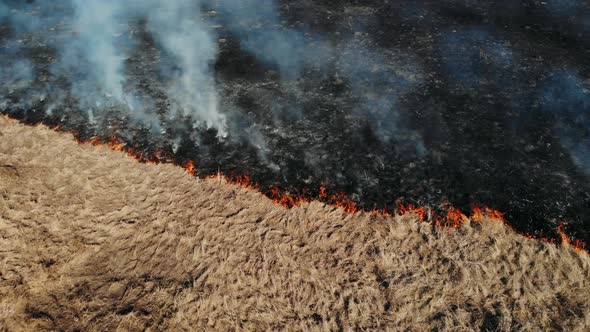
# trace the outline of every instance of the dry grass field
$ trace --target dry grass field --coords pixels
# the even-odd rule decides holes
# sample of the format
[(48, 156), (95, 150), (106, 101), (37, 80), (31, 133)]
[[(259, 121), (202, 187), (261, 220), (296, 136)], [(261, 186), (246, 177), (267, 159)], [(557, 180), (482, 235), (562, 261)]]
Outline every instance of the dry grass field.
[(0, 331), (101, 331), (304, 330), (521, 331), (590, 331), (590, 258), (565, 246), (557, 246), (521, 237), (499, 221), (468, 222), (458, 229), (440, 229), (416, 221), (416, 216), (382, 217), (360, 212), (349, 216), (336, 208), (315, 202), (288, 210), (277, 205), (259, 193), (213, 179), (199, 180), (176, 166), (142, 164), (120, 152), (76, 143), (69, 134), (58, 133), (44, 127), (30, 127), (0, 116)]

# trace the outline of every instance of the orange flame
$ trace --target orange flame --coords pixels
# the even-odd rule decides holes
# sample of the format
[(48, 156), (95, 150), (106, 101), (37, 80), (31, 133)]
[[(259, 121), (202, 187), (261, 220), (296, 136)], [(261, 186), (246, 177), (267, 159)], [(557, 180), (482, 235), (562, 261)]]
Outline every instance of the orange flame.
[(421, 222), (423, 222), (426, 220), (427, 212), (426, 207), (422, 206), (419, 207), (412, 204), (408, 204), (404, 205), (403, 203), (399, 202), (397, 204), (397, 209), (401, 215), (408, 214), (416, 214)]
[(335, 206), (342, 209), (343, 210), (347, 213), (349, 214), (353, 214), (357, 212), (358, 210), (356, 202), (355, 202), (351, 200), (343, 193), (338, 193), (336, 194), (331, 194), (329, 200), (328, 199), (328, 204)]
[(279, 188), (275, 187), (270, 189), (271, 200), (277, 204), (284, 206), (286, 208), (290, 208), (302, 205), (303, 204), (309, 202), (308, 200), (301, 196), (297, 195), (293, 195), (287, 191), (282, 192)]
[(461, 226), (465, 222), (469, 221), (469, 218), (458, 209), (452, 206), (448, 206), (446, 215), (442, 218), (435, 218), (435, 224), (440, 226), (453, 228), (457, 228)]
[(557, 228), (557, 232), (559, 235), (562, 241), (562, 245), (568, 246), (572, 248), (576, 251), (583, 254), (590, 255), (590, 254), (585, 248), (585, 244), (580, 240), (574, 240), (572, 241), (569, 236), (565, 233), (564, 229), (567, 225), (567, 223), (561, 223), (559, 227)]
[(497, 210), (490, 208), (486, 206), (481, 207), (475, 204), (472, 208), (472, 213), (470, 217), (470, 219), (474, 220), (475, 221), (480, 221), (486, 218), (493, 219), (498, 221), (505, 222), (504, 215), (503, 213)]
[(86, 142), (78, 141), (78, 143), (87, 143), (94, 146), (102, 146), (104, 145), (102, 140), (101, 138), (97, 136), (93, 136)]
[[(192, 160), (188, 160), (190, 161), (185, 162), (183, 166), (183, 167), (187, 172), (188, 173), (192, 175), (196, 175), (196, 168), (194, 163)], [(158, 159), (159, 161), (159, 158)]]
[(108, 147), (113, 150), (118, 151), (125, 151), (125, 143), (118, 138), (116, 137), (110, 137), (108, 140)]
[(91, 145), (96, 146), (102, 147), (105, 146), (109, 148), (110, 149), (117, 151), (126, 151), (126, 145), (123, 141), (118, 138), (114, 136), (109, 137), (107, 141), (106, 142), (101, 138), (97, 136), (92, 136), (87, 142), (79, 141), (77, 142), (80, 143), (87, 143)]
[[(226, 181), (227, 182), (231, 184), (237, 185), (248, 189), (256, 189), (258, 188), (258, 184), (254, 182), (252, 182), (250, 177), (247, 175), (236, 175), (238, 176), (233, 176), (225, 177)], [(218, 172), (218, 177), (222, 175)]]

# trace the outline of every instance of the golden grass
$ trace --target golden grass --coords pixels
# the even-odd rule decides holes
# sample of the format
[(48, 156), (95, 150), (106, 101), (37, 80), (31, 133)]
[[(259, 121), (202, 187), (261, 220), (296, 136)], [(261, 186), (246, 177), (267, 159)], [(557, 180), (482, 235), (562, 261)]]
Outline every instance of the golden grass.
[(564, 246), (560, 247), (521, 237), (498, 221), (469, 222), (455, 230), (444, 230), (416, 222), (412, 215), (386, 218), (362, 213), (347, 215), (337, 209), (315, 202), (287, 210), (258, 193), (214, 180), (198, 180), (172, 165), (148, 165), (139, 163), (119, 152), (75, 143), (71, 135), (56, 133), (44, 127), (29, 127), (0, 116), (0, 331), (81, 330), (85, 331), (202, 330), (438, 330), (459, 331), (482, 330), (555, 330), (590, 331), (590, 258)]

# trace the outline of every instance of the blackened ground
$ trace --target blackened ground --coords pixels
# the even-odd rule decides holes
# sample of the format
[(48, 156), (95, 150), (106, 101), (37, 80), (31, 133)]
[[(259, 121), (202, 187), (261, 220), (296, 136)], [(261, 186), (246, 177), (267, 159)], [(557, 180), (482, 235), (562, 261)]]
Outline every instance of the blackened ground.
[[(155, 138), (149, 129), (129, 121), (124, 112), (115, 108), (104, 110), (98, 122), (91, 125), (74, 98), (68, 98), (48, 116), (45, 112), (53, 97), (26, 103), (30, 91), (50, 85), (55, 89), (69, 90), (68, 77), (51, 77), (48, 67), (56, 56), (38, 40), (44, 36), (30, 36), (24, 40), (24, 54), (36, 64), (36, 86), (7, 91), (9, 106), (3, 111), (30, 123), (43, 122), (74, 131), (82, 138), (119, 136), (132, 147), (147, 156), (163, 149), (165, 158), (178, 163), (194, 160), (201, 176), (221, 171), (227, 174), (249, 174), (265, 192), (276, 185), (294, 193), (316, 194), (323, 182), (331, 192), (342, 191), (368, 208), (391, 206), (396, 199), (436, 206), (446, 200), (467, 212), (474, 203), (485, 204), (505, 212), (508, 222), (522, 232), (552, 237), (559, 222), (567, 221), (574, 236), (590, 243), (590, 181), (583, 164), (575, 163), (572, 151), (564, 143), (564, 127), (566, 140), (588, 142), (590, 104), (587, 89), (577, 98), (551, 84), (563, 72), (573, 72), (586, 81), (590, 76), (589, 21), (588, 5), (580, 4), (572, 13), (571, 1), (421, 1), (308, 1), (282, 0), (281, 11), (284, 28), (306, 29), (328, 40), (338, 51), (357, 50), (360, 55), (365, 50), (378, 53), (385, 59), (376, 65), (419, 66), (421, 78), (405, 92), (388, 91), (391, 81), (378, 75), (379, 69), (356, 72), (354, 77), (344, 77), (337, 60), (320, 69), (308, 64), (297, 78), (282, 79), (278, 69), (246, 51), (237, 35), (225, 27), (223, 15), (215, 17), (220, 50), (215, 70), (223, 105), (233, 129), (227, 139), (219, 140), (214, 130), (195, 129), (187, 122), (163, 123), (167, 133)], [(134, 24), (140, 44), (127, 62), (128, 84), (154, 98), (158, 114), (166, 114), (168, 102), (156, 67), (170, 60), (158, 53), (157, 46), (140, 21)], [(383, 139), (383, 124), (393, 120), (365, 109), (372, 103), (366, 92), (375, 92), (377, 102), (395, 100), (388, 111), (395, 114), (395, 128), (385, 128), (391, 135)], [(2, 27), (0, 40), (8, 40), (12, 32)], [(18, 55), (1, 54), (3, 65)]]

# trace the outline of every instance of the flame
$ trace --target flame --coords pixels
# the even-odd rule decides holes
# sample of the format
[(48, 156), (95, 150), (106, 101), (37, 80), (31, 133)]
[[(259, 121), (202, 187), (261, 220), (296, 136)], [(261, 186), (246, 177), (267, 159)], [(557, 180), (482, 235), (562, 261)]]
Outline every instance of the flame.
[(415, 214), (419, 219), (422, 222), (428, 221), (438, 226), (442, 227), (457, 228), (470, 220), (466, 215), (457, 208), (447, 203), (443, 205), (444, 214), (439, 214), (424, 206), (416, 206), (412, 204), (405, 204), (398, 202), (397, 205), (397, 210), (401, 215), (408, 214)]
[(585, 248), (585, 244), (580, 240), (574, 240), (572, 241), (570, 237), (565, 233), (564, 228), (568, 226), (566, 222), (560, 224), (557, 229), (557, 232), (560, 236), (562, 245), (571, 247), (571, 248), (580, 253), (587, 254), (585, 255), (590, 255), (590, 254)]
[(486, 206), (481, 207), (475, 204), (472, 208), (472, 213), (470, 217), (470, 219), (476, 221), (480, 221), (487, 218), (490, 219), (496, 220), (501, 222), (505, 222), (504, 215), (504, 213)]
[(284, 206), (286, 208), (290, 208), (294, 207), (299, 206), (305, 203), (307, 203), (310, 201), (299, 195), (293, 195), (287, 191), (281, 191), (278, 187), (274, 187), (270, 189), (271, 200), (277, 204)]
[(86, 143), (95, 146), (104, 146), (103, 141), (100, 137), (96, 136), (92, 136), (87, 142), (79, 141), (77, 142), (81, 144)]
[(295, 207), (316, 200), (320, 201), (332, 206), (339, 208), (348, 214), (353, 214), (359, 211), (357, 203), (347, 197), (347, 195), (343, 193), (328, 194), (325, 186), (321, 184), (316, 197), (308, 191), (305, 191), (301, 194), (294, 194), (286, 190), (282, 190), (275, 186), (275, 187), (270, 188), (270, 197), (274, 202), (287, 208)]
[(468, 222), (469, 218), (458, 209), (452, 206), (448, 206), (446, 214), (443, 218), (435, 218), (435, 224), (440, 226), (454, 228), (458, 228), (464, 223)]
[(323, 199), (327, 197), (326, 188), (324, 184), (321, 184), (321, 185), (319, 189), (319, 193), (318, 197), (321, 199)]
[(381, 208), (373, 207), (369, 212), (370, 214), (375, 215), (383, 216), (388, 217), (392, 215), (386, 208)]
[(86, 142), (78, 140), (78, 143), (87, 143), (94, 146), (103, 147), (107, 147), (112, 150), (125, 152), (127, 151), (126, 144), (120, 139), (114, 136), (109, 137), (106, 141), (106, 142), (101, 138), (97, 136), (93, 136)]
[(408, 204), (404, 205), (403, 203), (399, 202), (397, 202), (397, 209), (401, 215), (408, 214), (414, 214), (418, 217), (421, 222), (423, 222), (426, 220), (427, 212), (426, 207), (422, 206), (416, 206), (412, 204)]
[[(158, 149), (154, 152), (154, 154), (148, 157), (148, 163), (157, 164), (162, 163), (162, 156), (164, 153), (162, 150)], [(193, 161), (188, 161), (183, 166), (187, 171), (189, 173), (193, 175), (196, 175), (196, 170), (195, 165)]]
[[(257, 183), (253, 182), (252, 181), (249, 175), (245, 174), (247, 175), (238, 175), (234, 176), (224, 177), (228, 183), (240, 186), (249, 189), (256, 189), (259, 187)], [(219, 171), (218, 173), (218, 177), (221, 177), (221, 173)]]
[(223, 175), (219, 170), (215, 173), (210, 175), (208, 178), (215, 179), (219, 179), (219, 180), (225, 177)]
[(328, 199), (328, 204), (335, 206), (342, 209), (343, 210), (347, 213), (349, 214), (353, 214), (357, 212), (358, 208), (356, 202), (355, 202), (351, 200), (343, 193), (338, 193), (336, 194), (331, 194), (329, 200)]
[[(192, 160), (188, 160), (190, 161), (185, 162), (183, 166), (183, 167), (186, 171), (188, 173), (194, 176), (196, 175), (196, 168), (194, 163)], [(159, 161), (159, 156), (158, 159)]]
[[(443, 213), (439, 214), (424, 206), (418, 206), (411, 204), (404, 204), (397, 201), (397, 210), (400, 215), (409, 214), (414, 214), (423, 222), (428, 221), (438, 226), (444, 227), (457, 228), (463, 224), (471, 220), (476, 221), (481, 221), (485, 219), (491, 219), (502, 222), (505, 222), (502, 212), (485, 206), (483, 208), (476, 205), (473, 206), (472, 213), (469, 217), (457, 208), (447, 203), (443, 204)], [(378, 213), (383, 210), (373, 210)]]
[(110, 137), (108, 140), (108, 147), (113, 150), (118, 151), (125, 151), (125, 143), (118, 138), (116, 137)]

